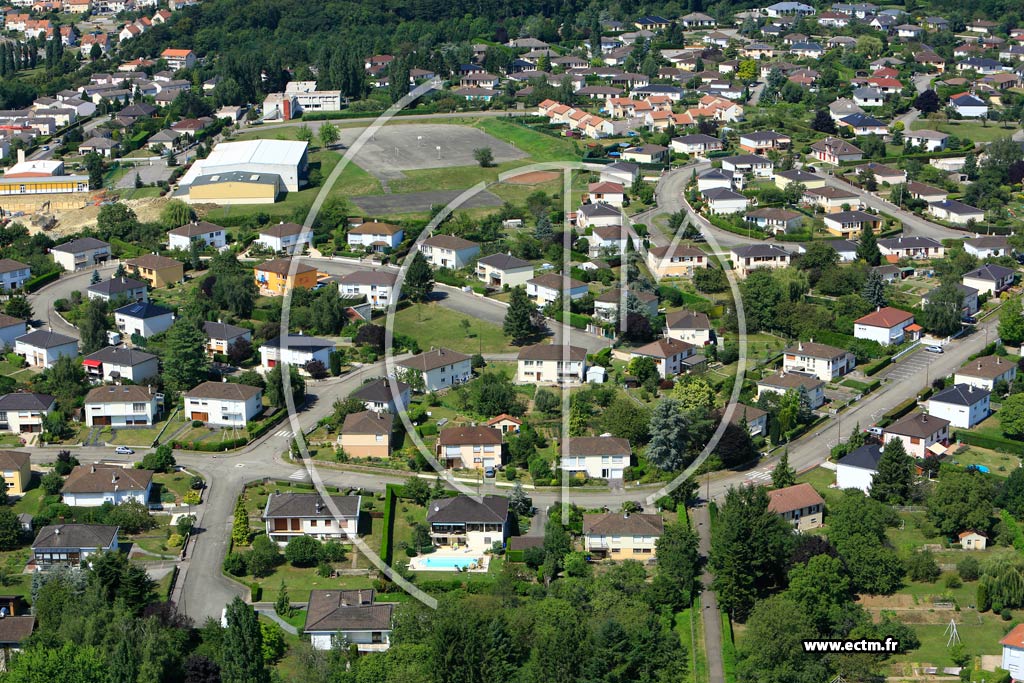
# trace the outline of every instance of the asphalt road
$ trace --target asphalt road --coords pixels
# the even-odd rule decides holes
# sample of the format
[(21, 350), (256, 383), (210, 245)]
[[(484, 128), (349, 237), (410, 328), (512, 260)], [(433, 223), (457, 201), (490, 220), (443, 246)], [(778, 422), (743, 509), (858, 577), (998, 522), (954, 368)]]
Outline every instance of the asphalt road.
[(700, 580), (702, 586), (701, 599), (701, 616), (704, 633), (705, 649), (708, 665), (708, 683), (724, 683), (724, 665), (722, 653), (722, 622), (717, 600), (717, 595), (711, 588), (713, 578), (708, 568), (708, 563), (710, 558), (711, 534), (709, 509), (707, 505), (702, 505), (694, 509), (692, 517), (698, 534), (700, 555), (704, 560), (704, 566)]

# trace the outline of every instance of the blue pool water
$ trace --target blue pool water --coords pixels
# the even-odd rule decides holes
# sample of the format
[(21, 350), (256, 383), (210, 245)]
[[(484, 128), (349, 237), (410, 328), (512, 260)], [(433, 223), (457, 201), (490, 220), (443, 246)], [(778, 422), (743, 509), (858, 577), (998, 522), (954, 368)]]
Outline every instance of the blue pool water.
[(424, 558), (418, 563), (420, 568), (427, 569), (452, 570), (459, 568), (465, 569), (471, 564), (475, 562), (477, 558), (473, 557), (435, 557), (429, 556)]

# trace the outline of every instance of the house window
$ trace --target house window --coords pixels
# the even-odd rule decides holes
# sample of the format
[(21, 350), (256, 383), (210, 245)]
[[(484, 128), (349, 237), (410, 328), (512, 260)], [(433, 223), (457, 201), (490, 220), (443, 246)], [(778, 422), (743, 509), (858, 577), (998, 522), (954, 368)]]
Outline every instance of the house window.
[(132, 403), (132, 409), (134, 413), (146, 413), (146, 403)]
[(311, 527), (317, 527), (317, 520), (313, 519), (315, 520), (310, 520), (309, 525)]

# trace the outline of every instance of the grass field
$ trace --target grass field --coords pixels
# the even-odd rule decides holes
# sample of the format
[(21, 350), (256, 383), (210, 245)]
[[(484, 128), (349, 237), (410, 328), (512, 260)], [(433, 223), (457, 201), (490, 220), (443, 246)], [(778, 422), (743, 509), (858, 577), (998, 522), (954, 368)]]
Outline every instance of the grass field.
[(943, 122), (926, 119), (915, 121), (910, 130), (919, 130), (926, 129), (935, 130), (962, 138), (968, 138), (975, 142), (990, 142), (1005, 137), (1010, 137), (1015, 130), (1011, 128), (1004, 128), (994, 123), (985, 126), (981, 122), (964, 120), (956, 121), (947, 121)]
[(508, 142), (529, 155), (533, 162), (578, 160), (581, 156), (576, 143), (566, 138), (558, 138), (533, 131), (525, 127), (512, 122), (498, 118), (485, 118), (477, 121), (473, 126), (503, 141)]
[(961, 465), (966, 466), (974, 464), (988, 467), (991, 474), (1003, 477), (1009, 476), (1012, 470), (1021, 466), (1021, 458), (1015, 455), (1003, 453), (988, 449), (972, 446), (965, 451), (958, 454), (954, 460)]
[[(416, 339), (422, 351), (435, 347), (444, 347), (464, 353), (498, 353), (516, 350), (508, 341), (500, 327), (494, 324), (485, 322), (460, 312), (445, 308), (438, 303), (412, 305), (396, 313), (392, 324), (395, 333), (410, 336)], [(462, 323), (463, 319), (469, 324), (468, 332)]]
[[(273, 602), (277, 598), (282, 579), (284, 580), (290, 600), (294, 602), (304, 602), (308, 601), (311, 590), (332, 588), (337, 589), (363, 589), (372, 587), (372, 582), (368, 576), (344, 576), (337, 578), (325, 578), (318, 575), (316, 567), (308, 568), (297, 568), (283, 562), (269, 577), (254, 579), (263, 589), (262, 601)], [(250, 577), (242, 580), (248, 582), (254, 580)]]

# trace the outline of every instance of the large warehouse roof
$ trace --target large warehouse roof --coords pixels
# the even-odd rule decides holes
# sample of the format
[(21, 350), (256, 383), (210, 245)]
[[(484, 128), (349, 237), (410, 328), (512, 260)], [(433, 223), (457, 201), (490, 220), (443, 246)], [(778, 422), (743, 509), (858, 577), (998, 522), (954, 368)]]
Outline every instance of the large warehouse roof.
[[(299, 168), (308, 146), (307, 142), (259, 139), (248, 141), (219, 143), (210, 153), (206, 159), (197, 160), (179, 182), (181, 188), (190, 185), (199, 177), (234, 171), (265, 172), (281, 169), (282, 178), (289, 189), (299, 189), (291, 186), (298, 181), (293, 177)], [(291, 168), (293, 172), (287, 173), (286, 168)], [(292, 176), (291, 180), (286, 176)]]

